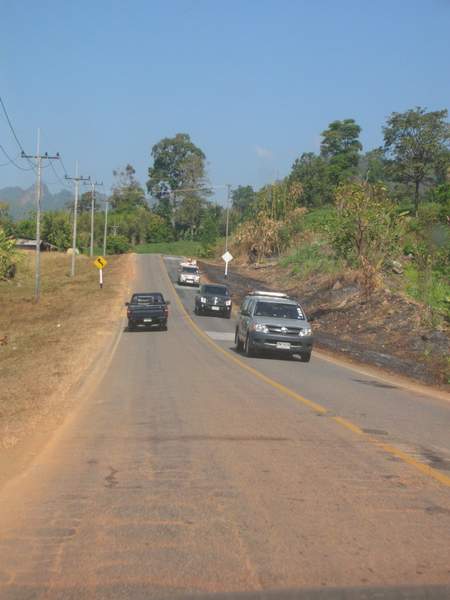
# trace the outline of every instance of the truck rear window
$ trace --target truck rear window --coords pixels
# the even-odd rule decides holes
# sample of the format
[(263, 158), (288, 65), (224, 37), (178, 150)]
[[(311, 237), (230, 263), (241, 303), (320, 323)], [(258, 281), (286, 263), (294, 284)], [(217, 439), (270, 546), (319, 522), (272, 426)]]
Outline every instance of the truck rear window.
[(140, 294), (138, 295), (133, 295), (131, 302), (131, 304), (148, 305), (160, 304), (164, 304), (164, 299), (162, 294)]

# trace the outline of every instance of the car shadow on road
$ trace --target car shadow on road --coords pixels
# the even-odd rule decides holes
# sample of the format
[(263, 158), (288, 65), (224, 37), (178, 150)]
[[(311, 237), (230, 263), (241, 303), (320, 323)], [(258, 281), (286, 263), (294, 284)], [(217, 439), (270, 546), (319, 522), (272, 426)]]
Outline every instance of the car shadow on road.
[(147, 332), (148, 333), (165, 333), (169, 330), (168, 329), (152, 328), (143, 328), (129, 329), (127, 326), (123, 328), (123, 333), (130, 333), (135, 334)]
[[(260, 352), (252, 356), (251, 358), (262, 359), (270, 359), (271, 361), (290, 362), (303, 363), (299, 356), (295, 355), (280, 355), (266, 351), (264, 352)], [(246, 358), (245, 354), (238, 351), (234, 345), (229, 347), (229, 350), (236, 355), (241, 357)]]

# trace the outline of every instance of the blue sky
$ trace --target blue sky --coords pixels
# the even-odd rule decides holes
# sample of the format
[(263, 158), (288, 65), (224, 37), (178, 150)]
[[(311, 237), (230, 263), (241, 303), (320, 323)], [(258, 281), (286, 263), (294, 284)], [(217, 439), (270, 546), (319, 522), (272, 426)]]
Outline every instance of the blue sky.
[[(419, 105), (435, 109), (450, 107), (450, 0), (227, 0), (149, 0), (70, 2), (0, 0), (0, 91), (22, 143), (29, 152), (35, 151), (37, 127), (42, 129), (42, 151), (60, 152), (70, 173), (79, 159), (81, 174), (93, 176), (111, 186), (113, 169), (130, 162), (136, 169), (139, 180), (145, 184), (152, 145), (164, 137), (187, 131), (207, 156), (211, 184), (251, 184), (257, 187), (288, 173), (295, 158), (304, 151), (319, 151), (320, 134), (333, 119), (355, 118), (362, 128), (362, 140), (365, 150), (381, 144), (383, 122), (390, 113)], [(0, 167), (0, 186), (32, 184), (32, 175), (10, 167)], [(4, 119), (0, 116), (0, 143), (15, 157), (18, 151)], [(50, 169), (44, 175), (53, 192), (61, 188)]]

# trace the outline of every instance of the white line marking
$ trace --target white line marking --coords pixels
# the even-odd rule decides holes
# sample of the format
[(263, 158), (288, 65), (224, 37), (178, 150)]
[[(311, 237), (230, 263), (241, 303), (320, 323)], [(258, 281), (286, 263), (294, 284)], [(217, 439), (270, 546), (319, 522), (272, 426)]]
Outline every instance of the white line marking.
[(234, 333), (230, 332), (205, 331), (206, 334), (212, 339), (218, 341), (234, 341)]

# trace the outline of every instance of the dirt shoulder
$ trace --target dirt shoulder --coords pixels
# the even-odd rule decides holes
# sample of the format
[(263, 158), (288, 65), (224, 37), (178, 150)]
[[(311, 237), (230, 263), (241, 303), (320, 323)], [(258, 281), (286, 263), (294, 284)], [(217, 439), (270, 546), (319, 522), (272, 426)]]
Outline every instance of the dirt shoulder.
[(284, 269), (275, 264), (260, 269), (250, 266), (233, 263), (227, 281), (223, 275), (223, 265), (212, 261), (199, 263), (209, 280), (228, 284), (235, 296), (234, 300), (237, 305), (244, 295), (254, 288), (283, 291), (299, 299), (313, 324), (316, 343), (319, 348), (359, 364), (370, 365), (421, 383), (436, 386), (445, 391), (450, 391), (448, 383), (449, 371), (449, 329), (435, 330), (421, 325), (421, 305), (387, 289), (380, 290), (369, 300), (363, 299), (357, 284), (351, 281), (339, 280), (331, 284), (328, 278), (311, 280), (304, 282), (294, 279), (288, 269)]
[(112, 345), (114, 338), (118, 333), (123, 314), (123, 303), (128, 294), (130, 283), (134, 276), (134, 255), (108, 257), (108, 264), (104, 272), (104, 288), (100, 289), (98, 283), (98, 272), (88, 257), (77, 257), (77, 271), (75, 279), (68, 277), (69, 256), (57, 253), (44, 253), (42, 257), (42, 300), (37, 304), (33, 302), (34, 271), (32, 254), (24, 254), (16, 277), (13, 281), (0, 283), (0, 483), (18, 469), (19, 464), (25, 464), (50, 437), (52, 432), (61, 424), (74, 406), (77, 390), (96, 361), (100, 359), (102, 350)]

